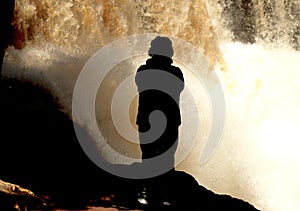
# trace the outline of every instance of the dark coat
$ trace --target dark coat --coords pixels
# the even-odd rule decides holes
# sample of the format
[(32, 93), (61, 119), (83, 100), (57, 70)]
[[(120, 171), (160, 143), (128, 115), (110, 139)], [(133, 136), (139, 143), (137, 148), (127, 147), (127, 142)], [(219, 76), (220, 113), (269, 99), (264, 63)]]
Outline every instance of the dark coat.
[(158, 110), (162, 111), (167, 119), (168, 126), (172, 125), (175, 126), (179, 126), (181, 123), (181, 116), (180, 112), (179, 103), (180, 94), (184, 87), (184, 80), (182, 72), (179, 68), (172, 65), (172, 59), (164, 56), (153, 55), (152, 57), (146, 61), (146, 64), (139, 67), (136, 74), (135, 81), (138, 88), (139, 94), (139, 102), (137, 118), (136, 123), (138, 126), (142, 126), (149, 125), (149, 116), (154, 110)]

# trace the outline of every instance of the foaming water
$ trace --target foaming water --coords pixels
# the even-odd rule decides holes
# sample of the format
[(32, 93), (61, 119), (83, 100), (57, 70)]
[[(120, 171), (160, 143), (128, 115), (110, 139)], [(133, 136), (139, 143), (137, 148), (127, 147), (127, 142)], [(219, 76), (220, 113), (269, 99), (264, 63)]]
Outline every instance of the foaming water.
[(299, 159), (300, 143), (299, 144), (300, 134), (299, 128), (300, 122), (300, 96), (297, 94), (300, 89), (300, 76), (298, 72), (300, 61), (300, 52), (296, 52), (287, 48), (275, 49), (257, 45), (247, 46), (236, 44), (228, 44), (222, 47), (229, 70), (224, 79), (227, 85), (228, 116), (229, 121), (234, 121), (230, 128), (230, 132), (234, 131), (236, 138), (238, 160), (242, 167), (244, 178), (249, 178), (254, 188), (261, 197), (256, 199), (258, 204), (265, 210), (296, 210), (300, 209), (298, 200), (300, 184), (298, 179), (300, 175)]
[(300, 169), (299, 165), (300, 157), (299, 153), (300, 149), (300, 133), (299, 129), (300, 121), (300, 98), (297, 93), (300, 88), (300, 76), (298, 72), (300, 61), (300, 53), (289, 49), (274, 49), (258, 45), (246, 45), (238, 43), (225, 43), (221, 47), (228, 69), (226, 73), (219, 73), (225, 90), (227, 109), (227, 123), (222, 141), (217, 151), (211, 160), (206, 165), (199, 167), (193, 161), (201, 151), (196, 149), (193, 155), (186, 160), (181, 167), (186, 169), (196, 176), (201, 183), (220, 193), (229, 193), (237, 197), (242, 198), (252, 203), (262, 210), (296, 210), (300, 209), (298, 201), (300, 183), (298, 179), (300, 175)]
[(90, 56), (97, 52), (102, 46), (114, 40), (131, 35), (147, 33), (159, 33), (177, 37), (186, 40), (201, 49), (212, 65), (219, 65), (225, 69), (222, 54), (219, 49), (217, 36), (215, 32), (204, 1), (175, 1), (167, 0), (157, 2), (149, 0), (121, 1), (99, 0), (94, 1), (86, 0), (82, 1), (76, 0), (57, 1), (49, 0), (38, 1), (34, 0), (15, 0), (15, 15), (13, 23), (15, 30), (12, 45), (7, 52), (3, 72), (5, 76), (18, 77), (35, 82), (40, 82), (53, 91), (58, 97), (65, 110), (70, 114), (72, 93), (78, 74)]

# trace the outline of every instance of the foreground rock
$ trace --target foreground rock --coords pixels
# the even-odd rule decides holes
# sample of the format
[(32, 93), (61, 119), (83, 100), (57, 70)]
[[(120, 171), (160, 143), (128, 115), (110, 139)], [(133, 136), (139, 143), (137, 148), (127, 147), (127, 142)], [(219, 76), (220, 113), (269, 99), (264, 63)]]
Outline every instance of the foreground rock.
[(7, 210), (5, 211), (12, 210), (18, 210), (25, 209), (25, 207), (39, 208), (43, 209), (46, 204), (44, 202), (41, 198), (37, 196), (32, 192), (31, 191), (14, 184), (13, 184), (0, 180), (0, 210)]
[(227, 195), (218, 195), (198, 184), (196, 180), (190, 175), (184, 172), (178, 171), (171, 171), (163, 175), (154, 178), (143, 180), (127, 180), (121, 179), (116, 182), (117, 187), (114, 193), (115, 194), (115, 200), (119, 206), (126, 207), (131, 209), (154, 210), (198, 210), (249, 210), (257, 210), (250, 204), (241, 200), (233, 198)]
[(19, 210), (25, 209), (51, 210), (56, 209), (75, 210), (86, 209), (90, 207), (114, 207), (120, 209), (165, 210), (256, 210), (253, 206), (241, 200), (233, 198), (227, 195), (218, 195), (199, 185), (192, 176), (180, 171), (172, 171), (154, 178), (142, 180), (123, 179), (106, 173), (89, 160), (82, 150), (77, 140), (74, 132), (73, 123), (60, 109), (51, 95), (41, 88), (34, 87), (30, 84), (14, 80), (5, 80), (0, 82), (0, 113), (1, 117), (0, 124), (0, 150), (0, 164), (1, 168), (0, 175), (1, 182), (0, 189), (0, 210), (15, 210), (19, 205)]

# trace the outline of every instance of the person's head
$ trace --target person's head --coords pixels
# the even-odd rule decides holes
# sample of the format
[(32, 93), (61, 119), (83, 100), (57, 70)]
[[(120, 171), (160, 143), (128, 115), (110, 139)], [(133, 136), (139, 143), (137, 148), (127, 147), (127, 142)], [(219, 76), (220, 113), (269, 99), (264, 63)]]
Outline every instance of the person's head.
[(153, 40), (151, 41), (151, 45), (148, 52), (149, 56), (158, 55), (159, 55), (171, 58), (173, 56), (174, 52), (172, 45), (172, 42), (168, 37), (164, 37), (158, 36)]

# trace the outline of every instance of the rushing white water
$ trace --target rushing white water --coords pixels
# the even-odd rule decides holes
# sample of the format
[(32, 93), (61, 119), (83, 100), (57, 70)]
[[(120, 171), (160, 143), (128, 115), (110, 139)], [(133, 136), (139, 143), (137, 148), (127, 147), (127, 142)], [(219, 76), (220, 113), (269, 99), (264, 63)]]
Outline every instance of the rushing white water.
[(251, 178), (255, 188), (258, 188), (257, 193), (263, 193), (265, 205), (262, 207), (269, 210), (296, 210), (300, 209), (298, 201), (300, 184), (297, 179), (300, 175), (299, 157), (300, 145), (299, 141), (300, 137), (299, 125), (300, 127), (300, 113), (299, 109), (300, 103), (300, 99), (296, 91), (300, 89), (300, 77), (298, 70), (300, 63), (300, 53), (287, 49), (270, 49), (255, 45), (251, 46), (228, 45), (223, 51), (230, 69), (235, 71), (229, 71), (228, 81), (231, 87), (229, 93), (228, 102), (233, 111), (232, 116), (238, 129), (235, 134), (240, 137), (237, 142), (241, 148), (237, 156), (242, 158), (246, 157), (240, 161), (246, 166), (244, 170), (246, 178)]
[(300, 98), (297, 93), (300, 88), (300, 76), (298, 72), (300, 61), (300, 53), (289, 49), (275, 49), (257, 45), (246, 45), (239, 43), (225, 43), (221, 47), (228, 69), (227, 73), (220, 73), (226, 93), (227, 111), (227, 122), (223, 139), (216, 153), (206, 166), (195, 168), (196, 162), (191, 169), (190, 164), (200, 151), (195, 150), (195, 154), (188, 158), (186, 162), (182, 164), (182, 168), (187, 169), (203, 184), (220, 193), (226, 192), (251, 202), (263, 210), (299, 210), (299, 191), (300, 183), (298, 179), (300, 175), (299, 156), (300, 146), (300, 133), (299, 129), (300, 121)]
[[(208, 9), (204, 1), (145, 1), (107, 1), (103, 0), (91, 1), (52, 1), (16, 0), (17, 20), (15, 24), (19, 32), (13, 46), (8, 49), (4, 63), (4, 75), (8, 77), (18, 77), (42, 84), (53, 92), (58, 97), (66, 112), (70, 113), (71, 98), (76, 79), (83, 65), (97, 49), (115, 39), (138, 33), (157, 32), (177, 36), (190, 42), (204, 53), (218, 74), (224, 88), (226, 100), (226, 124), (223, 138), (214, 156), (204, 165), (200, 167), (199, 160), (211, 123), (211, 115), (207, 101), (199, 106), (199, 112), (203, 111), (200, 124), (204, 125), (201, 129), (199, 140), (193, 151), (177, 168), (191, 173), (202, 185), (216, 192), (229, 194), (247, 201), (262, 210), (300, 210), (299, 200), (300, 192), (300, 131), (300, 97), (297, 93), (300, 89), (300, 52), (291, 48), (297, 40), (298, 1), (290, 1), (286, 7), (283, 2), (263, 4), (258, 1), (253, 3), (251, 17), (255, 27), (251, 26), (245, 29), (232, 19), (247, 13), (234, 13), (243, 5), (223, 2), (207, 1)], [(206, 98), (191, 75), (187, 72), (185, 76), (192, 85), (195, 95)], [(231, 35), (236, 40), (253, 36), (257, 42), (253, 44), (244, 44), (231, 41)], [(188, 102), (183, 98), (183, 113), (189, 110)], [(272, 11), (285, 13), (277, 18)], [(188, 124), (189, 117), (184, 117), (183, 126)], [(115, 81), (110, 81), (108, 85), (115, 86)], [(122, 81), (121, 75), (116, 81)], [(232, 29), (227, 32), (226, 27)], [(286, 27), (277, 27), (278, 24)], [(140, 64), (135, 63), (134, 68)]]

